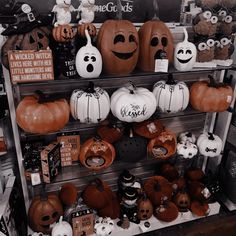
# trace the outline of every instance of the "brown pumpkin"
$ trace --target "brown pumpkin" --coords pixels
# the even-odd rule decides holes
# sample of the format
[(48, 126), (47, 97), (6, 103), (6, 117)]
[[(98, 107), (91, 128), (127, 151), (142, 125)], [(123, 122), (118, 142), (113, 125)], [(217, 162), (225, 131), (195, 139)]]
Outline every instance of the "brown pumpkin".
[(85, 32), (86, 28), (87, 29), (89, 34), (91, 37), (95, 37), (97, 33), (97, 30), (94, 24), (90, 23), (83, 23), (85, 24), (78, 25), (77, 30), (78, 28), (78, 35), (84, 38), (86, 37)]
[(150, 71), (154, 72), (155, 68), (155, 60), (158, 59), (165, 59), (165, 57), (171, 62), (173, 61), (174, 45), (173, 38), (172, 34), (169, 29), (165, 24), (165, 23), (159, 20), (152, 20), (148, 21), (142, 25), (139, 31), (140, 48), (138, 64), (138, 68), (144, 71)]
[(175, 180), (179, 177), (179, 174), (176, 168), (172, 165), (168, 163), (164, 163), (160, 168), (160, 175), (166, 178), (167, 180), (171, 182)]
[(172, 185), (175, 190), (176, 191), (180, 191), (186, 188), (186, 181), (184, 177), (179, 177), (179, 178), (173, 181), (172, 184)]
[(67, 184), (63, 184), (59, 192), (59, 197), (62, 203), (65, 205), (69, 206), (75, 204), (77, 201), (78, 195), (78, 191), (75, 185), (71, 183), (65, 183)]
[(187, 212), (190, 207), (190, 198), (188, 193), (184, 191), (179, 191), (181, 192), (178, 192), (174, 198), (174, 202), (178, 208), (180, 212)]
[(157, 159), (161, 159), (165, 160), (175, 154), (177, 145), (177, 140), (176, 136), (173, 132), (169, 131), (163, 131), (159, 136), (155, 138), (150, 140), (148, 144), (148, 154), (152, 157), (156, 158)]
[(69, 42), (74, 38), (76, 34), (73, 29), (69, 24), (64, 24), (66, 25), (60, 25), (56, 27), (53, 28), (52, 33), (53, 37), (55, 41), (63, 43), (65, 42)]
[(200, 181), (205, 175), (203, 171), (199, 168), (191, 168), (186, 171), (186, 176), (189, 180), (194, 181)]
[(141, 199), (139, 199), (137, 204), (138, 208), (138, 219), (142, 220), (146, 220), (150, 219), (153, 214), (153, 207), (151, 202), (146, 196), (145, 194)]
[(40, 95), (27, 96), (22, 99), (18, 105), (16, 109), (16, 120), (18, 125), (26, 132), (33, 133), (46, 134), (50, 132), (54, 132), (60, 130), (66, 125), (69, 120), (70, 112), (70, 108), (68, 102), (64, 99), (57, 99), (53, 101), (48, 101), (40, 92)]
[(178, 209), (176, 205), (173, 202), (169, 201), (165, 201), (164, 203), (157, 207), (154, 211), (154, 215), (158, 220), (166, 222), (170, 222), (175, 220), (178, 216)]
[(166, 199), (171, 199), (173, 192), (172, 186), (168, 180), (161, 176), (152, 176), (154, 177), (151, 177), (145, 182), (144, 186), (144, 190), (147, 196), (151, 201), (154, 206), (159, 206), (161, 203), (163, 196), (165, 196), (168, 198)]
[(224, 84), (216, 84), (214, 81), (213, 77), (209, 76), (209, 77), (211, 81), (210, 83), (206, 81), (200, 81), (196, 82), (191, 86), (190, 91), (190, 102), (193, 108), (202, 112), (222, 112), (226, 110), (230, 106), (233, 96), (233, 92), (232, 88), (228, 85)]
[(136, 123), (133, 125), (133, 129), (135, 133), (141, 136), (146, 138), (151, 139), (156, 137), (163, 131), (164, 127), (160, 120), (156, 120), (152, 121), (145, 121), (140, 123)]
[(3, 65), (7, 68), (9, 68), (8, 55), (8, 51), (13, 50), (40, 50), (47, 49), (49, 45), (49, 36), (50, 32), (48, 28), (44, 27), (38, 27), (29, 32), (24, 34), (14, 35), (9, 36), (6, 41), (2, 47), (1, 52), (1, 57)]
[(46, 195), (44, 192), (41, 196), (38, 196), (34, 197), (30, 205), (28, 213), (29, 220), (29, 224), (32, 230), (36, 231), (37, 232), (41, 232), (45, 234), (49, 234), (51, 230), (50, 225), (58, 221), (61, 215), (62, 217), (63, 213), (63, 209), (60, 201), (58, 197), (54, 194), (50, 194)]
[(95, 139), (95, 137), (87, 140), (81, 147), (79, 159), (82, 165), (92, 170), (96, 171), (104, 169), (108, 167), (112, 164), (115, 157), (115, 150), (113, 146), (109, 143), (97, 137)]
[(190, 208), (192, 213), (196, 215), (197, 216), (201, 217), (206, 216), (209, 214), (210, 210), (209, 205), (205, 202), (193, 201), (192, 203), (191, 201), (191, 206)]
[(201, 201), (206, 201), (207, 199), (204, 195), (204, 191), (205, 187), (204, 184), (201, 183), (196, 181), (193, 181), (189, 183), (188, 186), (189, 196), (190, 194), (191, 199)]

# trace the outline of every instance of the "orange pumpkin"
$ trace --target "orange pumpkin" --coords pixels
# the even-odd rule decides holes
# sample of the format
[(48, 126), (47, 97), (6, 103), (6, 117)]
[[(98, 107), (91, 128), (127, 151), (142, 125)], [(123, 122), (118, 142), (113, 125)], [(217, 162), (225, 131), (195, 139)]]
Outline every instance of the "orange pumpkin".
[(189, 180), (194, 181), (200, 181), (205, 175), (203, 171), (199, 168), (191, 168), (186, 171), (186, 176)]
[(189, 194), (191, 198), (192, 199), (200, 201), (206, 201), (207, 199), (208, 198), (204, 196), (204, 191), (205, 187), (204, 184), (201, 183), (196, 181), (193, 181), (188, 184), (188, 186)]
[(61, 42), (68, 42), (72, 40), (74, 38), (76, 34), (73, 29), (69, 24), (64, 24), (66, 25), (60, 25), (56, 27), (53, 28), (52, 32), (53, 38), (56, 40), (54, 41)]
[(230, 106), (233, 96), (233, 92), (232, 88), (228, 85), (222, 84), (216, 84), (211, 76), (209, 76), (211, 82), (204, 81), (200, 81), (196, 82), (191, 86), (190, 91), (190, 102), (193, 108), (202, 112), (222, 112), (226, 110)]
[(57, 131), (61, 129), (66, 125), (69, 120), (70, 112), (70, 108), (68, 102), (64, 99), (58, 99), (50, 101), (46, 100), (42, 95), (38, 95), (34, 95), (25, 97), (21, 100), (16, 109), (16, 119), (17, 123), (25, 132), (34, 133), (45, 134)]
[(95, 24), (89, 23), (83, 23), (85, 24), (78, 25), (77, 30), (78, 28), (78, 35), (85, 38), (86, 37), (85, 32), (86, 28), (87, 29), (89, 34), (91, 37), (95, 37), (97, 32), (97, 30), (95, 26), (93, 25)]
[(172, 34), (169, 29), (165, 24), (165, 23), (159, 20), (154, 19), (154, 20), (147, 21), (147, 22), (142, 25), (139, 31), (140, 49), (139, 55), (138, 66), (141, 70), (146, 71), (150, 71), (154, 72), (155, 68), (155, 60), (158, 59), (167, 59), (171, 62), (173, 61), (174, 47), (173, 37)]
[(164, 163), (160, 168), (160, 175), (164, 177), (169, 181), (171, 182), (177, 179), (179, 176), (178, 170), (172, 165), (168, 163)]
[(209, 206), (208, 204), (204, 202), (194, 201), (192, 202), (191, 203), (191, 207), (190, 205), (191, 212), (197, 216), (201, 217), (206, 216), (208, 215), (210, 211)]
[(62, 203), (65, 205), (69, 206), (75, 204), (77, 200), (78, 196), (78, 191), (75, 185), (71, 183), (65, 183), (67, 184), (63, 184), (59, 192), (59, 196)]

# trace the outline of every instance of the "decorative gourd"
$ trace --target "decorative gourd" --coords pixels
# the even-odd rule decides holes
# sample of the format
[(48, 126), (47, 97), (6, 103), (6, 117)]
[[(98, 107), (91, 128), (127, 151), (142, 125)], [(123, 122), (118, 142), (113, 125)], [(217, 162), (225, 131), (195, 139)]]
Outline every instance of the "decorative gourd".
[(136, 87), (132, 84), (129, 84), (129, 86), (123, 87), (117, 90), (112, 94), (111, 99), (111, 110), (114, 116), (118, 118), (120, 120), (126, 122), (141, 122), (145, 120), (146, 120), (152, 116), (156, 109), (156, 100), (153, 94), (148, 89), (140, 87)]
[(188, 105), (189, 101), (189, 90), (187, 86), (184, 82), (174, 82), (172, 74), (169, 74), (168, 79), (167, 81), (162, 81), (164, 80), (159, 81), (155, 84), (153, 88), (153, 92), (157, 102), (157, 107), (161, 112), (170, 113), (174, 113), (182, 111), (186, 109)]
[(174, 202), (178, 208), (180, 212), (187, 212), (190, 207), (190, 199), (189, 194), (185, 191), (180, 191), (182, 192), (178, 192), (174, 198)]
[(67, 222), (66, 221), (62, 221), (62, 217), (61, 215), (59, 222), (53, 227), (52, 231), (51, 236), (73, 236), (73, 233), (71, 225)]
[(61, 201), (64, 205), (69, 206), (75, 204), (77, 201), (78, 195), (78, 191), (75, 185), (71, 183), (66, 183), (64, 184), (63, 184), (59, 192), (59, 197)]
[(172, 165), (168, 163), (165, 163), (161, 165), (160, 170), (160, 175), (164, 177), (169, 181), (171, 182), (177, 179), (179, 176), (178, 170)]
[(199, 168), (191, 168), (186, 171), (186, 175), (187, 179), (188, 179), (192, 181), (198, 181), (202, 180), (205, 175), (203, 171)]
[(140, 200), (139, 198), (137, 205), (138, 203), (138, 218), (141, 220), (146, 220), (150, 219), (153, 214), (153, 207), (151, 202), (146, 196), (145, 194)]
[(196, 63), (197, 51), (196, 46), (192, 43), (188, 41), (188, 34), (186, 28), (183, 28), (185, 36), (185, 37), (184, 41), (177, 44), (175, 48), (174, 55), (174, 64), (175, 68), (179, 71), (189, 71), (193, 68), (195, 63)]
[(88, 87), (85, 91), (80, 89), (76, 90), (74, 90), (71, 96), (70, 101), (70, 107), (73, 118), (78, 120), (82, 123), (97, 123), (101, 121), (105, 120), (109, 113), (110, 109), (110, 99), (108, 94), (106, 91), (99, 87), (94, 87), (94, 83), (90, 82)]
[(177, 143), (176, 136), (173, 132), (169, 131), (163, 131), (159, 136), (155, 138), (150, 140), (148, 144), (148, 154), (152, 157), (156, 158), (157, 159), (161, 159), (165, 160), (175, 154), (176, 150)]
[(135, 133), (143, 137), (150, 139), (157, 137), (164, 129), (164, 127), (160, 120), (149, 120), (140, 123), (136, 123), (133, 125), (133, 129)]
[(50, 31), (45, 27), (38, 27), (27, 33), (18, 35), (12, 35), (8, 37), (1, 50), (1, 61), (6, 68), (9, 68), (8, 55), (8, 51), (13, 50), (43, 50), (48, 48), (49, 44), (49, 35)]
[(66, 125), (69, 120), (70, 110), (68, 103), (65, 99), (60, 99), (46, 98), (42, 93), (38, 91), (38, 95), (27, 96), (22, 99), (18, 105), (16, 109), (16, 119), (17, 123), (25, 132), (34, 133), (45, 134), (57, 131), (61, 129)]
[(65, 25), (58, 25), (58, 26), (53, 28), (52, 33), (53, 37), (55, 41), (63, 43), (65, 42), (69, 42), (74, 38), (76, 34), (73, 29), (69, 24)]
[(137, 31), (133, 24), (127, 20), (122, 20), (122, 13), (120, 0), (118, 0), (117, 12), (117, 16), (118, 20), (106, 20), (102, 25), (99, 31), (97, 41), (97, 45), (102, 55), (103, 63), (103, 67), (104, 71), (108, 74), (122, 75), (131, 73), (134, 69), (137, 63), (139, 51), (139, 39)]
[(202, 112), (222, 112), (226, 110), (230, 106), (233, 96), (233, 92), (232, 88), (228, 85), (224, 84), (216, 84), (213, 77), (209, 75), (210, 81), (211, 82), (204, 81), (200, 81), (196, 82), (191, 86), (190, 91), (190, 102), (193, 108)]
[(95, 232), (97, 236), (107, 236), (111, 234), (114, 229), (114, 221), (109, 217), (104, 217), (106, 218), (99, 217), (95, 222), (94, 228), (94, 232)]
[(198, 151), (197, 145), (193, 144), (195, 143), (187, 142), (179, 142), (177, 145), (177, 154), (184, 158), (189, 159), (190, 159), (197, 155)]
[(76, 62), (76, 68), (79, 75), (84, 78), (97, 78), (101, 74), (102, 68), (102, 58), (100, 53), (97, 48), (92, 45), (90, 36), (87, 29), (86, 31), (85, 29), (85, 33), (87, 40), (87, 44), (79, 49), (79, 50), (76, 55), (75, 64)]
[(147, 196), (150, 200), (152, 202), (153, 206), (159, 206), (162, 202), (163, 195), (164, 196), (166, 196), (168, 200), (172, 198), (173, 190), (171, 184), (168, 180), (161, 176), (152, 176), (154, 177), (150, 177), (145, 183), (144, 186), (144, 190)]
[(28, 213), (29, 220), (29, 224), (32, 230), (36, 231), (37, 232), (41, 232), (45, 234), (49, 234), (51, 231), (50, 225), (51, 225), (58, 221), (61, 215), (62, 217), (63, 213), (63, 209), (60, 201), (56, 194), (49, 194), (47, 195), (43, 189), (41, 196), (38, 196), (34, 197), (30, 205)]
[(222, 141), (219, 136), (216, 135), (211, 133), (205, 133), (200, 135), (197, 141), (197, 145), (199, 149), (200, 154), (201, 154), (205, 156), (212, 157), (219, 156), (222, 150), (222, 145), (223, 145)]
[(189, 132), (182, 132), (184, 133), (180, 133), (178, 137), (179, 142), (185, 142), (189, 141), (187, 142), (195, 143), (196, 141), (196, 137), (193, 133)]
[(92, 170), (97, 171), (104, 169), (108, 167), (113, 163), (115, 156), (115, 150), (113, 146), (109, 143), (99, 138), (89, 138), (81, 147), (79, 158), (81, 164), (87, 168)]
[(85, 30), (88, 30), (88, 32), (91, 37), (95, 37), (97, 32), (97, 30), (94, 24), (90, 23), (83, 23), (85, 24), (78, 25), (77, 30), (78, 28), (78, 35), (82, 37), (86, 37)]
[(119, 141), (114, 144), (116, 151), (117, 159), (121, 160), (125, 162), (136, 162), (141, 160), (145, 158), (147, 153), (146, 146), (147, 148), (147, 141), (146, 139), (139, 136), (134, 136), (133, 133), (132, 129), (130, 129), (129, 134), (128, 136), (123, 136), (123, 138)]
[(190, 208), (192, 213), (196, 215), (197, 216), (201, 217), (206, 216), (210, 213), (210, 209), (208, 204), (205, 202), (193, 201), (191, 202), (191, 206)]

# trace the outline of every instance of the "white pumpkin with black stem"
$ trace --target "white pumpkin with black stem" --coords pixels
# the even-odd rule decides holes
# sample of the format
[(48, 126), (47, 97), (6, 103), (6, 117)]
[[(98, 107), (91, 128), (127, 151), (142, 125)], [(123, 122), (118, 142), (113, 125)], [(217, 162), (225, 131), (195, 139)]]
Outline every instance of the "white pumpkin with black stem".
[(74, 119), (78, 120), (82, 123), (98, 123), (101, 121), (105, 120), (109, 113), (110, 109), (110, 99), (108, 93), (103, 89), (99, 87), (94, 87), (94, 83), (90, 82), (88, 87), (85, 91), (83, 90), (77, 89), (79, 90), (74, 90), (71, 96), (70, 101), (70, 105), (71, 113)]
[(169, 74), (168, 79), (167, 81), (162, 80), (157, 82), (154, 86), (153, 91), (153, 93), (156, 99), (157, 103), (157, 107), (161, 112), (170, 113), (174, 113), (182, 111), (186, 109), (188, 105), (189, 101), (189, 90), (187, 86), (184, 82), (175, 82), (172, 75), (173, 74)]
[(216, 135), (212, 133), (205, 133), (200, 135), (197, 141), (197, 145), (199, 149), (200, 154), (201, 154), (205, 156), (212, 157), (219, 156), (222, 150), (222, 141), (219, 136)]
[(152, 92), (145, 88), (140, 87), (136, 87), (131, 83), (127, 86), (125, 86), (119, 89), (112, 94), (111, 101), (111, 110), (114, 116), (118, 118), (120, 120), (126, 122), (141, 122), (145, 120), (146, 120), (152, 116), (156, 109), (156, 100)]
[(193, 133), (189, 132), (182, 132), (184, 133), (180, 133), (178, 137), (179, 142), (185, 142), (189, 141), (187, 142), (195, 143), (196, 141), (196, 137)]
[(198, 151), (197, 145), (195, 145), (195, 144), (188, 141), (184, 142), (184, 141), (177, 143), (177, 154), (181, 156), (186, 159), (190, 159), (197, 155)]
[(61, 215), (59, 222), (53, 227), (52, 231), (51, 236), (73, 236), (72, 228), (70, 224), (68, 222), (64, 221), (62, 221), (62, 217)]
[(188, 33), (186, 29), (186, 28), (183, 27), (185, 37), (184, 41), (177, 44), (175, 48), (174, 55), (174, 64), (175, 68), (179, 71), (187, 71), (191, 70), (196, 62), (197, 55), (197, 51), (196, 46), (192, 43), (188, 41)]
[(86, 31), (85, 29), (85, 34), (87, 39), (87, 43), (86, 46), (81, 47), (77, 53), (75, 62), (77, 71), (80, 76), (84, 78), (97, 78), (101, 74), (102, 68), (102, 58), (100, 53), (97, 48), (92, 45), (90, 36), (87, 29)]

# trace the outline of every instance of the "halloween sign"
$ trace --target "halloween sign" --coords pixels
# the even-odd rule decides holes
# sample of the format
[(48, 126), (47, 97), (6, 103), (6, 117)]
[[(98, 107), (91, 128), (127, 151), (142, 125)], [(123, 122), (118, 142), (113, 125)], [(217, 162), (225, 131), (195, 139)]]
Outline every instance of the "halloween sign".
[(53, 80), (54, 78), (52, 55), (52, 54), (51, 50), (44, 50), (38, 51), (28, 50), (25, 50), (21, 51), (9, 51), (8, 53), (8, 57), (10, 69), (11, 78), (13, 83), (30, 82), (42, 81), (49, 80)]

